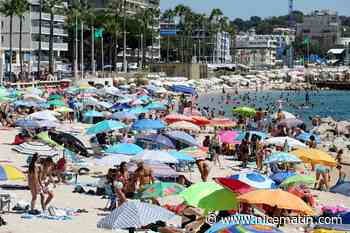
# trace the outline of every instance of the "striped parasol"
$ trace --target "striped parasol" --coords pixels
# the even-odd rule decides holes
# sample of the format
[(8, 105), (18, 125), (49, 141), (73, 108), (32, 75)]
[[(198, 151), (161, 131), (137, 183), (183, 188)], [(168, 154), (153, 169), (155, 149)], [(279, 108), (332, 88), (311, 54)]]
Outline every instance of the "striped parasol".
[(176, 217), (176, 215), (169, 211), (161, 207), (154, 205), (146, 203), (133, 201), (128, 201), (116, 209), (110, 214), (99, 221), (97, 225), (98, 228), (113, 229), (139, 228), (155, 222), (158, 221), (162, 221), (166, 222)]

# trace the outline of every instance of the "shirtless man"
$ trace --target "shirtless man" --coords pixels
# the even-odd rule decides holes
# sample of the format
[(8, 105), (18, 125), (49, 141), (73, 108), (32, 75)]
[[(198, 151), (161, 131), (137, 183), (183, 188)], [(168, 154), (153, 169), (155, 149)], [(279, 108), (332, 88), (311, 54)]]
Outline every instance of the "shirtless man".
[(143, 161), (141, 161), (137, 163), (137, 167), (138, 167), (135, 172), (135, 177), (136, 181), (139, 185), (139, 190), (142, 190), (144, 186), (148, 184), (152, 184), (154, 182), (154, 178), (152, 172), (153, 171), (149, 168), (145, 167)]

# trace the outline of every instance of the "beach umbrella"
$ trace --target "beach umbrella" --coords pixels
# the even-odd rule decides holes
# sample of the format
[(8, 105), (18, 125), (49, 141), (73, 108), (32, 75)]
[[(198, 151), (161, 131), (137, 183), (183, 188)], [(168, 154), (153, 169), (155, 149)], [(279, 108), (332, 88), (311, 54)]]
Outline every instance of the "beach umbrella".
[(43, 94), (43, 91), (40, 89), (33, 87), (29, 87), (25, 89), (25, 92), (29, 94), (37, 95), (39, 96)]
[(256, 110), (254, 108), (246, 107), (237, 107), (233, 109), (233, 113), (246, 117), (250, 117), (255, 115), (256, 114)]
[(126, 125), (121, 122), (113, 120), (105, 120), (98, 123), (87, 129), (86, 134), (92, 135), (93, 134), (98, 134), (100, 133), (112, 131), (122, 129), (127, 127)]
[(25, 175), (18, 169), (15, 167), (11, 165), (5, 164), (1, 164), (0, 167), (0, 181), (8, 181), (23, 180), (25, 179)]
[[(283, 115), (284, 113), (285, 119), (296, 119), (296, 116), (291, 113), (286, 111), (282, 111)], [(278, 113), (277, 112), (273, 114), (272, 113), (272, 118), (275, 119), (279, 118), (278, 117)]]
[(173, 123), (168, 126), (170, 129), (179, 130), (186, 130), (191, 131), (198, 132), (200, 131), (200, 127), (190, 122), (184, 121), (180, 121)]
[(236, 122), (230, 119), (226, 118), (214, 118), (210, 120), (210, 125), (216, 127), (235, 127), (237, 125)]
[(63, 106), (65, 107), (61, 107), (54, 110), (55, 111), (61, 113), (65, 113), (74, 112), (74, 110), (70, 108)]
[(29, 117), (33, 119), (41, 120), (54, 121), (58, 121), (58, 119), (54, 116), (59, 113), (57, 113), (53, 111), (48, 111), (44, 110), (46, 111), (41, 111), (30, 114)]
[(139, 161), (161, 162), (159, 163), (178, 163), (178, 160), (168, 152), (164, 151), (154, 150), (144, 150), (133, 156), (133, 160)]
[(107, 109), (108, 109), (110, 108), (114, 105), (108, 102), (102, 101), (100, 102), (98, 102), (98, 104), (99, 106), (104, 108)]
[(180, 93), (189, 94), (193, 96), (197, 96), (198, 95), (195, 89), (192, 87), (187, 86), (183, 85), (174, 85), (170, 87), (173, 92), (177, 92)]
[(186, 133), (182, 131), (169, 131), (171, 132), (166, 132), (166, 134), (169, 138), (174, 139), (183, 143), (189, 146), (197, 146), (199, 145), (196, 139), (192, 136), (187, 133)]
[(179, 121), (186, 121), (191, 122), (192, 120), (192, 118), (188, 116), (180, 114), (169, 114), (171, 115), (167, 115), (164, 120), (169, 124)]
[(247, 132), (242, 132), (237, 136), (235, 140), (240, 141), (241, 141), (245, 138), (248, 133), (249, 137), (250, 138), (254, 135), (258, 137), (263, 140), (267, 138), (268, 135), (266, 133), (258, 131), (245, 131)]
[(121, 120), (133, 120), (137, 119), (136, 114), (135, 114), (131, 112), (127, 112), (123, 111), (124, 112), (117, 112), (112, 114), (112, 118), (114, 119)]
[(314, 210), (309, 206), (301, 199), (297, 196), (288, 192), (284, 191), (280, 189), (263, 189), (261, 190), (257, 190), (238, 196), (239, 203), (245, 203), (255, 205), (260, 205), (264, 204), (272, 207), (276, 207), (280, 209), (284, 209), (302, 213), (308, 215), (315, 215)]
[(314, 176), (312, 175), (301, 175), (297, 174), (293, 176), (287, 177), (280, 185), (280, 187), (287, 188), (296, 185), (300, 184), (304, 184), (308, 186), (312, 186), (314, 185), (316, 181)]
[(36, 135), (37, 138), (46, 143), (52, 146), (57, 146), (61, 147), (61, 146), (50, 138), (48, 134), (48, 131), (44, 131), (46, 132), (42, 132)]
[(130, 109), (130, 106), (126, 103), (122, 103), (124, 104), (116, 104), (112, 106), (111, 110), (118, 111), (123, 110)]
[(325, 152), (320, 150), (314, 149), (299, 149), (297, 150), (291, 152), (291, 153), (297, 156), (302, 160), (307, 163), (316, 164), (324, 164), (322, 165), (333, 167), (337, 165), (336, 160)]
[(145, 113), (147, 113), (151, 110), (141, 107), (134, 107), (136, 108), (131, 108), (124, 111), (126, 111), (133, 114), (137, 115)]
[(292, 154), (285, 152), (277, 152), (273, 153), (265, 159), (263, 163), (265, 164), (278, 163), (299, 163), (303, 161), (298, 158), (298, 157)]
[(289, 137), (274, 137), (265, 140), (262, 142), (266, 145), (274, 145), (283, 147), (285, 143), (286, 140), (288, 145), (288, 146), (294, 148), (303, 148), (307, 147), (305, 144), (293, 138)]
[(232, 144), (240, 144), (240, 143), (236, 138), (240, 133), (237, 131), (221, 131), (219, 134), (220, 141), (223, 143)]
[(169, 154), (174, 157), (178, 160), (180, 161), (195, 162), (195, 160), (190, 156), (184, 153), (176, 151), (169, 151)]
[[(184, 107), (183, 114), (190, 116), (201, 116), (201, 112), (195, 108), (191, 107), (186, 107), (185, 109)], [(190, 121), (193, 122), (193, 120)]]
[(214, 182), (199, 182), (192, 185), (184, 191), (180, 193), (180, 196), (184, 198), (186, 204), (190, 206), (197, 207), (203, 209), (207, 213), (211, 211), (230, 210), (234, 210), (238, 208), (238, 203), (236, 197), (234, 193), (224, 188), (218, 184)]
[(204, 158), (208, 156), (207, 151), (204, 150), (198, 147), (194, 147), (196, 146), (192, 147), (188, 147), (179, 151), (180, 152), (187, 154), (195, 158)]
[[(274, 226), (266, 225), (259, 224), (259, 225), (255, 224), (249, 225), (245, 223), (242, 223), (242, 225), (238, 224), (224, 225), (226, 224), (216, 225), (213, 226), (204, 233), (283, 233), (282, 231), (275, 227)], [(254, 222), (254, 216), (246, 215), (246, 218), (244, 215), (240, 218), (243, 219), (249, 219), (249, 221)], [(255, 217), (256, 222), (258, 218)], [(236, 218), (239, 219), (239, 217)]]
[(251, 172), (249, 173), (243, 173), (235, 175), (233, 175), (229, 177), (226, 177), (229, 179), (238, 180), (254, 188), (259, 189), (270, 189), (276, 187), (274, 181), (267, 177), (260, 174), (260, 173), (255, 172)]
[(209, 121), (206, 117), (200, 116), (191, 116), (192, 120), (193, 123), (197, 125), (202, 126), (210, 124), (210, 119)]
[(213, 179), (216, 181), (216, 182), (226, 188), (235, 193), (242, 194), (255, 190), (256, 189), (247, 184), (238, 180), (229, 178), (221, 177)]
[(282, 183), (284, 180), (291, 176), (293, 176), (297, 173), (288, 171), (281, 171), (283, 172), (278, 172), (271, 175), (270, 174), (270, 178), (278, 184)]
[(99, 100), (93, 97), (87, 97), (89, 98), (84, 98), (82, 99), (82, 103), (85, 105), (97, 106), (99, 104)]
[(144, 186), (142, 192), (137, 196), (142, 199), (146, 199), (164, 197), (178, 194), (185, 190), (185, 187), (181, 186), (180, 184), (169, 182), (158, 182)]
[(33, 141), (29, 142), (25, 142), (19, 145), (14, 146), (12, 149), (13, 150), (18, 152), (19, 153), (27, 155), (32, 155), (36, 153), (43, 156), (48, 156), (52, 157), (58, 155), (58, 154), (57, 150), (56, 150), (44, 143), (36, 141)]
[[(167, 179), (172, 178), (176, 179), (178, 178), (180, 174), (177, 172), (171, 167), (163, 163), (151, 161), (144, 161), (144, 163), (148, 168), (152, 170), (152, 175), (157, 178), (165, 178)], [(128, 165), (128, 171), (133, 172), (135, 172), (138, 168), (137, 163), (134, 162), (136, 161), (131, 161)]]
[(152, 143), (157, 144), (170, 148), (175, 148), (175, 144), (167, 137), (162, 134), (150, 134), (148, 135), (141, 135), (136, 137), (136, 140), (139, 141), (143, 141)]
[(24, 100), (39, 102), (43, 102), (46, 100), (37, 95), (33, 94), (25, 94), (23, 97)]
[(90, 117), (103, 117), (103, 113), (93, 110), (91, 111), (86, 112), (82, 115), (87, 118)]
[(14, 102), (15, 107), (35, 107), (39, 105), (33, 101), (21, 100), (17, 101)]
[(54, 141), (61, 145), (64, 145), (64, 147), (76, 153), (78, 153), (83, 156), (88, 156), (89, 154), (87, 149), (83, 142), (75, 136), (72, 135), (68, 133), (56, 131), (50, 131), (49, 134), (50, 138)]
[(312, 134), (307, 132), (303, 132), (301, 133), (298, 135), (297, 135), (296, 139), (300, 140), (304, 142), (305, 142), (309, 141), (311, 136), (314, 136), (315, 138), (316, 143), (319, 144), (321, 143), (321, 140), (319, 135)]
[(159, 120), (144, 119), (136, 121), (132, 126), (132, 129), (135, 130), (143, 131), (146, 130), (156, 130), (165, 128), (165, 126), (163, 122)]
[(133, 99), (129, 97), (123, 97), (115, 102), (117, 102), (117, 103), (121, 104), (125, 104), (130, 103)]
[(41, 126), (38, 121), (31, 119), (20, 119), (16, 121), (15, 124), (17, 127), (28, 128), (40, 128)]
[(57, 100), (52, 100), (47, 102), (48, 105), (55, 107), (61, 107), (65, 106), (65, 103), (63, 101), (56, 99)]
[(301, 120), (294, 118), (289, 118), (287, 119), (281, 120), (278, 124), (278, 125), (285, 126), (289, 128), (298, 127), (305, 123)]
[(117, 154), (119, 155), (113, 154), (106, 154), (102, 157), (96, 158), (91, 162), (97, 166), (117, 166), (121, 164), (123, 162), (127, 162), (131, 161), (132, 157), (132, 156), (127, 155), (123, 154)]
[(143, 151), (143, 149), (137, 145), (133, 144), (124, 143), (120, 143), (111, 146), (106, 149), (105, 152), (111, 154), (118, 154), (133, 155), (138, 154), (138, 153)]
[(145, 108), (149, 110), (166, 110), (167, 108), (167, 106), (165, 104), (157, 102), (153, 102), (149, 104), (145, 107)]
[(63, 96), (62, 95), (54, 94), (55, 95), (50, 95), (48, 98), (48, 100), (59, 100), (63, 99)]
[(334, 186), (330, 188), (330, 192), (335, 193), (339, 193), (346, 196), (350, 196), (350, 181), (345, 181), (347, 182), (344, 182), (337, 184)]
[(123, 204), (119, 207), (114, 210), (108, 215), (100, 220), (97, 225), (98, 228), (113, 229), (139, 228), (147, 225), (151, 223), (155, 223), (157, 221), (161, 221), (166, 222), (176, 217), (176, 215), (166, 209), (159, 206), (141, 202), (135, 201), (128, 201)]

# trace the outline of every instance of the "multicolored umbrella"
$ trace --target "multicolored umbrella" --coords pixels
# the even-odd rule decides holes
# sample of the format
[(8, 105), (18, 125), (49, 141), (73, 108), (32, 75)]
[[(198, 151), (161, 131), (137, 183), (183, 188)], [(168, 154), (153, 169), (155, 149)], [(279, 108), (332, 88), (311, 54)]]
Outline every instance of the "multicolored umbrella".
[(276, 187), (276, 183), (275, 185), (274, 181), (267, 177), (255, 172), (250, 172), (252, 173), (243, 173), (235, 175), (226, 178), (234, 180), (238, 180), (254, 188), (259, 189), (269, 189), (274, 188)]
[(132, 126), (132, 129), (135, 130), (143, 131), (146, 130), (156, 130), (165, 128), (165, 126), (163, 122), (159, 120), (144, 119), (136, 121)]
[(237, 107), (233, 109), (233, 113), (246, 117), (254, 116), (256, 114), (256, 110), (254, 108), (246, 107)]
[(139, 195), (140, 198), (143, 199), (157, 198), (162, 197), (174, 195), (178, 194), (185, 190), (185, 188), (179, 184), (175, 183), (167, 182), (159, 182), (151, 184), (145, 186), (143, 190)]
[(112, 131), (122, 129), (127, 127), (126, 125), (121, 122), (112, 120), (104, 120), (94, 125), (87, 130), (86, 133), (90, 135), (95, 134)]
[(303, 161), (298, 158), (298, 157), (292, 154), (285, 152), (274, 152), (276, 153), (272, 153), (268, 158), (264, 160), (264, 164), (279, 163), (299, 163)]
[(137, 145), (133, 144), (121, 143), (110, 146), (105, 151), (105, 152), (111, 154), (118, 154), (133, 155), (137, 154), (143, 151), (143, 149)]
[(220, 141), (223, 143), (232, 144), (240, 144), (240, 142), (235, 138), (241, 133), (237, 131), (221, 131), (219, 134)]
[(294, 172), (284, 171), (280, 172), (278, 172), (271, 175), (270, 178), (278, 184), (282, 183), (284, 180), (291, 176), (293, 176), (297, 173)]
[(312, 175), (307, 176), (305, 175), (293, 175), (295, 176), (291, 176), (284, 180), (280, 185), (280, 187), (288, 188), (288, 187), (300, 184), (304, 184), (309, 186), (313, 186), (315, 184), (316, 180), (314, 176)]
[(6, 164), (2, 164), (1, 166), (0, 164), (0, 181), (15, 180), (23, 180), (25, 179), (25, 175), (18, 169), (15, 167), (11, 165)]
[(179, 194), (184, 198), (186, 204), (203, 209), (207, 213), (211, 211), (228, 210), (234, 210), (238, 208), (238, 203), (236, 197), (234, 193), (224, 188), (218, 184), (214, 182), (201, 182), (194, 184)]
[(174, 157), (178, 160), (180, 161), (195, 162), (195, 160), (190, 156), (184, 153), (176, 151), (169, 151), (170, 155)]
[(100, 220), (97, 225), (98, 228), (112, 229), (116, 229), (139, 228), (145, 226), (151, 223), (155, 223), (157, 221), (161, 221), (166, 222), (176, 217), (176, 215), (166, 209), (159, 206), (145, 203), (136, 201), (128, 201), (123, 204), (117, 208), (110, 214)]
[(275, 227), (267, 225), (231, 225), (226, 227), (220, 228), (217, 230), (212, 230), (210, 229), (204, 233), (284, 233)]
[(190, 147), (180, 150), (180, 152), (187, 154), (195, 158), (206, 158), (208, 155), (207, 151), (204, 150), (200, 148), (196, 147)]
[(291, 153), (297, 156), (302, 160), (307, 163), (316, 164), (324, 164), (322, 165), (333, 167), (337, 165), (336, 160), (325, 152), (320, 150), (314, 149), (300, 149), (298, 150), (292, 151)]
[(309, 206), (301, 199), (297, 196), (288, 192), (284, 191), (280, 189), (262, 189), (260, 190), (256, 190), (239, 196), (238, 199), (241, 203), (245, 203), (249, 204), (258, 205), (264, 204), (272, 207), (276, 207), (280, 209), (286, 209), (312, 216), (316, 214), (313, 209)]

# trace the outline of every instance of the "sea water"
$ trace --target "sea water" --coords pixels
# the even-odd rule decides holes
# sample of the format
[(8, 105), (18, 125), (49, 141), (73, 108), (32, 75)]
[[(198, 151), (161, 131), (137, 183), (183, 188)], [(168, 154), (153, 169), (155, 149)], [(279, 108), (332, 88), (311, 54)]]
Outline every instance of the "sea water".
[(276, 112), (280, 107), (284, 111), (288, 111), (308, 123), (310, 122), (310, 118), (317, 116), (324, 117), (329, 117), (329, 116), (338, 121), (343, 120), (350, 120), (350, 91), (345, 91), (324, 90), (320, 91), (309, 91), (309, 102), (306, 101), (306, 91), (259, 91), (239, 92), (237, 96), (233, 93), (225, 94), (221, 93), (209, 94), (203, 94), (199, 96), (199, 107), (208, 107), (218, 113), (219, 110), (224, 111), (226, 117), (233, 117), (232, 108), (240, 106), (249, 106), (256, 109), (261, 108), (264, 110), (269, 109), (270, 112)]

